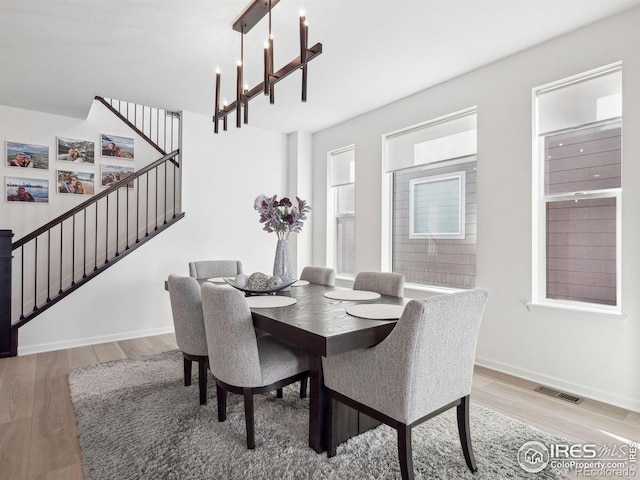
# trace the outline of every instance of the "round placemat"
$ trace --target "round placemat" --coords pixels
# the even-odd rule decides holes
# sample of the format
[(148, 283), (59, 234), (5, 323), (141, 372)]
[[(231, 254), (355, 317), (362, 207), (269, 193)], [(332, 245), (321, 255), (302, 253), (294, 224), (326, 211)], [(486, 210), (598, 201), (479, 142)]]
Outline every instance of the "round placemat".
[(250, 296), (245, 298), (250, 308), (268, 308), (283, 307), (292, 305), (297, 303), (297, 299), (291, 297), (279, 295), (263, 295), (261, 296)]
[(338, 300), (372, 300), (380, 298), (380, 294), (376, 292), (361, 290), (337, 290), (324, 293), (325, 297)]
[(310, 282), (305, 280), (299, 280), (297, 281), (290, 286), (293, 287), (297, 287), (302, 286), (309, 285)]
[(346, 313), (359, 318), (382, 320), (396, 320), (400, 318), (405, 307), (401, 305), (377, 304), (361, 304), (352, 306), (346, 308)]

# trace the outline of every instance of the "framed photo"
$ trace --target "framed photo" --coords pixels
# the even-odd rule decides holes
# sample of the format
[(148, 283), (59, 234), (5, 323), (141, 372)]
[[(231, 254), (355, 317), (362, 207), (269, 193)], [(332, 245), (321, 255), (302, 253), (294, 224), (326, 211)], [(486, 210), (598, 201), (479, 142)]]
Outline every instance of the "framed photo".
[[(113, 165), (101, 164), (101, 186), (108, 187), (117, 182), (131, 175), (134, 171), (133, 167)], [(134, 181), (132, 181), (127, 184), (128, 188), (134, 188)]]
[(5, 181), (6, 189), (6, 202), (48, 203), (49, 203), (49, 181), (44, 179), (13, 177), (7, 176)]
[(57, 192), (63, 194), (72, 194), (93, 195), (95, 192), (94, 173), (69, 171), (63, 170), (57, 170)]
[(57, 160), (62, 161), (68, 161), (72, 162), (94, 164), (95, 162), (95, 142), (58, 137), (57, 140)]
[(49, 147), (23, 143), (6, 141), (6, 158), (7, 166), (41, 169), (49, 169)]
[(113, 135), (101, 134), (101, 156), (120, 158), (128, 160), (134, 160), (134, 139), (132, 138), (117, 136)]

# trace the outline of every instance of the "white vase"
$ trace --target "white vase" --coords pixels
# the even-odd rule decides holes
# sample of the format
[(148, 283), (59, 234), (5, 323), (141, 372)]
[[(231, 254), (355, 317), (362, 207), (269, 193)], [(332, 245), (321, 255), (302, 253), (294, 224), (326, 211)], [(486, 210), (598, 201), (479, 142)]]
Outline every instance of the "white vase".
[(273, 275), (281, 277), (284, 283), (290, 283), (293, 279), (291, 265), (289, 245), (288, 240), (284, 239), (278, 239), (275, 256), (273, 272)]

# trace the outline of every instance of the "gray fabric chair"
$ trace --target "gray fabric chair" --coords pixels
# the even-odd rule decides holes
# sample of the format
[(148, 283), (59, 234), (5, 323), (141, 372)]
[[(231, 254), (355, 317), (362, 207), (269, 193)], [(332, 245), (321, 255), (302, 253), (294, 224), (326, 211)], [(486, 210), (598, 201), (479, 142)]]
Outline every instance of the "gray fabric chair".
[(242, 394), (244, 399), (247, 445), (249, 449), (255, 448), (255, 443), (253, 395), (281, 389), (285, 386), (309, 376), (308, 353), (277, 341), (271, 336), (257, 338), (253, 324), (251, 313), (242, 293), (236, 290), (205, 283), (202, 287), (202, 300), (210, 369), (216, 380), (218, 408), (218, 421), (226, 420), (226, 404), (227, 392)]
[(361, 349), (322, 359), (325, 384), (331, 401), (330, 413), (331, 421), (327, 438), (328, 456), (336, 455), (334, 401), (340, 401), (396, 429), (402, 479), (413, 479), (411, 436), (412, 428), (452, 407), (457, 406), (458, 429), (465, 461), (472, 472), (477, 470), (472, 448), (469, 427), (469, 403), (476, 346), (480, 323), (488, 293), (481, 290), (471, 290), (436, 296), (423, 300), (413, 300), (408, 303), (396, 326), (385, 340), (371, 348)]
[(363, 290), (376, 292), (382, 295), (387, 295), (391, 296), (402, 297), (404, 293), (404, 279), (403, 274), (383, 272), (359, 272), (355, 278), (353, 288), (355, 290)]
[(208, 278), (219, 277), (234, 277), (243, 272), (242, 264), (241, 261), (231, 260), (212, 260), (206, 261), (189, 262), (189, 275), (198, 280), (204, 280)]
[(303, 268), (300, 276), (300, 280), (304, 280), (308, 281), (312, 283), (331, 286), (335, 286), (335, 271), (331, 268), (317, 267), (311, 266), (307, 266)]
[(189, 277), (170, 275), (168, 279), (169, 293), (177, 344), (183, 355), (184, 373), (184, 380), (185, 386), (191, 385), (192, 362), (194, 361), (198, 363), (200, 405), (206, 404), (207, 394), (207, 377), (208, 355), (202, 308), (200, 286), (197, 280)]

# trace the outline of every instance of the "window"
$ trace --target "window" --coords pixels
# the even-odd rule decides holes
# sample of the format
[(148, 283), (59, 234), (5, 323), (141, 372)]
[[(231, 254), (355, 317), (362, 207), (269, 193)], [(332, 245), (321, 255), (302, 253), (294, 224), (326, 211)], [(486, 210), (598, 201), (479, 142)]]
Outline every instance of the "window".
[(612, 309), (620, 312), (620, 275), (621, 149), (622, 111), (621, 67), (616, 65), (553, 85), (534, 90), (537, 118), (535, 163), (536, 197), (534, 204), (534, 303), (556, 303), (569, 306)]
[(464, 221), (465, 211), (465, 171), (459, 171), (452, 175), (447, 175), (424, 177), (410, 180), (410, 209), (409, 214), (411, 239), (428, 238), (457, 238), (464, 239), (465, 233), (465, 225)]
[(329, 153), (329, 181), (328, 204), (329, 219), (327, 248), (329, 261), (336, 271), (337, 276), (353, 277), (355, 269), (355, 185), (354, 181), (355, 167), (355, 146), (349, 146)]
[(475, 287), (476, 233), (476, 170), (477, 164), (476, 149), (476, 112), (474, 108), (389, 134), (384, 137), (385, 153), (385, 167), (389, 177), (389, 193), (390, 199), (388, 227), (390, 231), (389, 258), (388, 264), (391, 271), (404, 274), (406, 283), (434, 287), (464, 289)]

